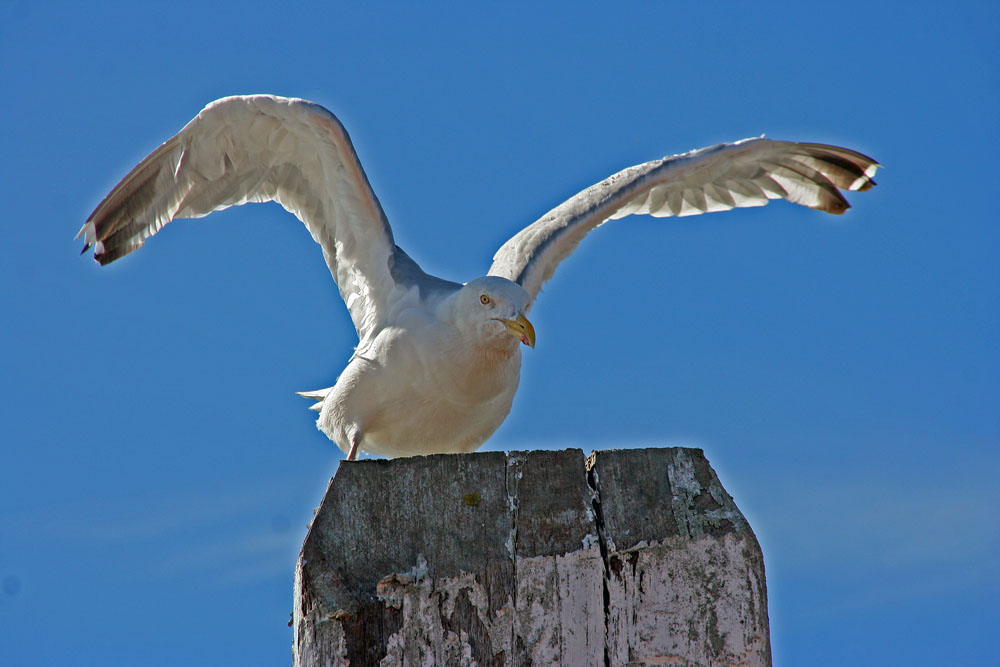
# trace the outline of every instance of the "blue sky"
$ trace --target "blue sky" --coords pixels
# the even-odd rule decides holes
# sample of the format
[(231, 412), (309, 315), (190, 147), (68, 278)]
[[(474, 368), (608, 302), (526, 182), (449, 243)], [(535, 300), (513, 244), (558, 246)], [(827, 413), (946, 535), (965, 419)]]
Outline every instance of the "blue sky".
[(994, 203), (999, 97), (996, 3), (680, 4), (391, 4), (149, 3), (0, 3), (0, 180), (8, 245), (0, 272), (0, 553), (0, 655), (11, 665), (285, 664), (289, 660), (292, 569), (306, 525), (341, 457), (293, 391), (329, 386), (349, 356), (356, 336), (317, 248), (301, 225), (275, 205), (243, 207), (168, 227), (140, 252), (104, 269), (80, 255), (74, 235), (94, 206), (134, 164), (218, 96), (264, 92), (309, 98), (333, 110), (346, 125), (401, 246), (430, 272), (461, 282), (483, 274), (501, 242), (567, 197), (624, 166), (747, 135), (837, 143), (868, 153), (886, 165), (873, 191), (849, 196), (855, 207), (840, 219), (785, 204), (685, 219), (628, 218), (597, 230), (558, 272), (532, 312), (539, 346), (528, 353), (512, 415), (484, 449), (702, 446), (765, 549), (775, 664), (995, 664), (1000, 592), (1000, 394), (998, 230)]

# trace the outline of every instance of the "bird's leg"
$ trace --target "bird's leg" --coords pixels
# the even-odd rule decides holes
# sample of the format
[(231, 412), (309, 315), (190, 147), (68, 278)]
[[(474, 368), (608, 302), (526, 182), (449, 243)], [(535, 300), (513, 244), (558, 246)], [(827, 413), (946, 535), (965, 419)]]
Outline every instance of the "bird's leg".
[(359, 448), (361, 437), (359, 431), (353, 431), (351, 438), (351, 447), (346, 460), (351, 461), (356, 460), (359, 453)]

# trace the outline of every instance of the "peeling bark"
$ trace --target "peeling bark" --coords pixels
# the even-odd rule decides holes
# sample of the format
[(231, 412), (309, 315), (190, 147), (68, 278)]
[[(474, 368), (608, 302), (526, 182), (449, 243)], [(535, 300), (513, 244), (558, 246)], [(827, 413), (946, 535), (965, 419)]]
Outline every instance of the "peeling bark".
[(306, 539), (296, 568), (293, 659), (296, 666), (359, 665), (637, 665), (647, 664), (752, 665), (771, 664), (762, 553), (751, 529), (699, 450), (672, 448), (595, 452), (586, 463), (580, 450), (466, 454), (343, 463), (329, 486)]

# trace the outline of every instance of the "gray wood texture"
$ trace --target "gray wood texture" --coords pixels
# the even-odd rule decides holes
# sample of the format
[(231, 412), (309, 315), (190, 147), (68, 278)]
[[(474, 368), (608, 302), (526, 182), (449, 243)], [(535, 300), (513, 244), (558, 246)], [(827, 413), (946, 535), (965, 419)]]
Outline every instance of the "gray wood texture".
[(343, 462), (329, 486), (308, 533), (296, 568), (293, 659), (296, 666), (361, 665), (770, 665), (770, 648), (763, 557), (751, 529), (700, 450), (681, 448), (598, 451), (585, 460), (582, 450), (479, 453)]

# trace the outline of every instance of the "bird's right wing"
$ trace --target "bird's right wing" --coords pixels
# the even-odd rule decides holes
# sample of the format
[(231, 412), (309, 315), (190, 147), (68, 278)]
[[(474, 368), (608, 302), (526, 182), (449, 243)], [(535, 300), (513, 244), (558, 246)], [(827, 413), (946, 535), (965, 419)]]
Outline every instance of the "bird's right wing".
[(167, 223), (178, 218), (198, 218), (220, 209), (251, 202), (275, 201), (302, 220), (321, 249), (362, 341), (381, 324), (392, 304), (425, 280), (433, 281), (394, 245), (392, 233), (380, 204), (372, 190), (345, 129), (333, 114), (320, 106), (304, 100), (260, 95), (222, 98), (210, 104), (185, 127), (136, 166), (99, 205), (79, 232), (102, 266), (138, 248)]
[(657, 217), (694, 215), (739, 207), (762, 206), (770, 200), (779, 198), (835, 214), (843, 213), (850, 206), (838, 189), (865, 191), (875, 184), (872, 178), (879, 165), (869, 157), (848, 149), (820, 144), (777, 141), (757, 138), (715, 146), (630, 167), (579, 193), (520, 231), (496, 252), (489, 274), (505, 277), (519, 284), (529, 292), (533, 301), (562, 260), (572, 252), (587, 233), (607, 221), (633, 214), (647, 214)]

